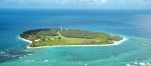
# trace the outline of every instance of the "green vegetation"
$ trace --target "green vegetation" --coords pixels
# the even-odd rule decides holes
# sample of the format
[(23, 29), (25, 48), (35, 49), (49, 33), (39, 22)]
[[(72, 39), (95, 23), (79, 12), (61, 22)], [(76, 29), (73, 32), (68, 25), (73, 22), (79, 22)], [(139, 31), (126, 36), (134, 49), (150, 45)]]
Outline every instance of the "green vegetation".
[(47, 29), (39, 29), (26, 31), (19, 35), (21, 36), (19, 37), (32, 41), (32, 44), (30, 44), (30, 47), (48, 46), (57, 45), (89, 45), (96, 44), (94, 45), (99, 44), (99, 45), (102, 44), (113, 44), (115, 40), (116, 41), (119, 41), (123, 39), (122, 37), (118, 36), (111, 36), (110, 34), (99, 32), (88, 31), (84, 30), (80, 30), (68, 29), (69, 30), (62, 29), (62, 30), (55, 28), (51, 28)]

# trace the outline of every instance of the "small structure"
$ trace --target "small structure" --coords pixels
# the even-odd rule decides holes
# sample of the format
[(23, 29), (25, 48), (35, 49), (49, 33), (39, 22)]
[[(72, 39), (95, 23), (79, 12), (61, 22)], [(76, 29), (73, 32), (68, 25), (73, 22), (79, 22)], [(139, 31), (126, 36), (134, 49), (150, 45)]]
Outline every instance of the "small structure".
[(62, 25), (60, 28), (61, 32), (62, 30)]
[(33, 41), (38, 42), (41, 40), (39, 39)]
[(54, 40), (54, 38), (49, 38), (52, 40)]
[(48, 38), (45, 38), (45, 40), (48, 40)]

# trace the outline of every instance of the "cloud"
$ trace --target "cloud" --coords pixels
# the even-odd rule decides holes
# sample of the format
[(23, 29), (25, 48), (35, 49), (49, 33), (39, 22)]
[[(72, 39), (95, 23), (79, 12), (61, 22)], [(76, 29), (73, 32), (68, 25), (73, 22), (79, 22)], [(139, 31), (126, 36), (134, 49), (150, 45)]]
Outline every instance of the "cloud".
[(151, 4), (151, 0), (141, 0), (140, 3), (142, 5), (146, 5)]
[(107, 4), (108, 0), (79, 0), (75, 3), (73, 4), (81, 4), (94, 5), (100, 5)]
[(105, 4), (109, 2), (123, 2), (121, 1), (126, 2), (124, 1), (131, 2), (135, 2), (136, 1), (136, 2), (140, 1), (141, 3), (141, 1), (146, 2), (151, 2), (151, 0), (4, 0), (0, 0), (1, 3), (38, 3), (36, 4), (43, 3), (56, 3), (60, 4), (73, 3), (71, 4), (76, 3), (81, 3), (79, 2), (84, 3), (94, 3), (98, 4), (96, 3)]
[(141, 0), (144, 2), (151, 2), (151, 0)]
[(51, 3), (60, 4), (80, 4), (78, 3), (82, 4), (80, 3), (85, 4), (91, 4), (89, 3), (94, 4), (105, 4), (109, 1), (107, 0), (0, 0), (1, 3), (11, 3), (24, 4), (29, 4), (33, 3), (36, 4), (34, 3), (39, 4), (53, 4)]
[(102, 5), (103, 4), (105, 4), (109, 1), (107, 0), (101, 0)]
[(21, 4), (73, 4), (71, 5), (77, 4), (75, 5), (80, 4), (86, 4), (95, 5), (99, 5), (102, 4), (100, 5), (105, 4), (114, 4), (118, 3), (122, 4), (125, 3), (129, 4), (136, 3), (141, 3), (139, 2), (143, 3), (146, 2), (144, 3), (151, 2), (151, 0), (0, 0), (0, 3), (8, 3), (12, 4), (10, 3)]
[(127, 7), (128, 8), (135, 7), (139, 8), (138, 6), (142, 7), (142, 4), (144, 8), (145, 7), (151, 8), (148, 6), (151, 6), (151, 0), (0, 0), (0, 7), (7, 7), (5, 6), (10, 7), (22, 7), (20, 6), (27, 7), (40, 7), (38, 6), (43, 7), (71, 7), (69, 8), (76, 7), (80, 7), (78, 8), (83, 7), (87, 7), (87, 8), (91, 7), (91, 8), (95, 7), (99, 7), (100, 9), (100, 7), (107, 8), (105, 7), (112, 8), (123, 8)]

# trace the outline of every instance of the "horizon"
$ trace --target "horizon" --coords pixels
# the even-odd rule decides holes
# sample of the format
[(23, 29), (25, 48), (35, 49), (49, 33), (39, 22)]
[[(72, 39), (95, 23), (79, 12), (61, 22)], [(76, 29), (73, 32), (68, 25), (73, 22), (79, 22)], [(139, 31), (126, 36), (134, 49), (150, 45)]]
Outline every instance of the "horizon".
[(1, 0), (0, 3), (0, 8), (5, 8), (5, 9), (9, 8), (10, 10), (10, 8), (15, 9), (151, 9), (150, 7), (151, 5), (151, 0), (132, 0), (134, 1), (128, 0), (41, 0), (43, 1), (39, 0)]

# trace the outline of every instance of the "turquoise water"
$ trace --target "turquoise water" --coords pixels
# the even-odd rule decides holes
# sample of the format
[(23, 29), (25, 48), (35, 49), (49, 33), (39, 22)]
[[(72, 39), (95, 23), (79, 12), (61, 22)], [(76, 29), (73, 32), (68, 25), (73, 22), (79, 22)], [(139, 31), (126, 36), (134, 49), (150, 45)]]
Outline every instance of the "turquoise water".
[[(151, 20), (151, 10), (39, 10), (11, 9), (1, 9), (0, 12), (0, 39), (1, 37), (0, 44), (0, 66), (128, 66), (132, 65), (137, 66), (150, 66), (151, 60), (151, 38), (151, 33), (150, 28), (151, 28), (150, 24)], [(80, 29), (86, 30), (99, 31), (109, 33), (115, 35), (120, 35), (128, 39), (128, 40), (125, 41), (118, 45), (106, 46), (69, 46), (38, 48), (31, 48), (29, 49), (25, 47), (30, 43), (23, 41), (18, 38), (19, 34), (23, 32), (24, 31), (31, 29), (44, 28), (60, 28), (58, 27), (63, 26), (63, 28), (67, 28)], [(107, 26), (104, 29), (103, 26)]]

